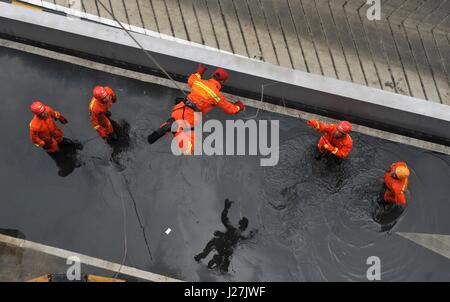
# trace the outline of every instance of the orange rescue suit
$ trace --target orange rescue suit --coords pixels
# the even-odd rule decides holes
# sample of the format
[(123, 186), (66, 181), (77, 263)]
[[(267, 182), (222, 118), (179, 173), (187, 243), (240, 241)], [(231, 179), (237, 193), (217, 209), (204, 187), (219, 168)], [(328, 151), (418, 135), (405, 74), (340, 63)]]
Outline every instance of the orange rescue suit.
[(406, 163), (402, 162), (398, 162), (391, 165), (390, 169), (384, 176), (385, 183), (387, 188), (384, 195), (384, 199), (386, 202), (390, 202), (394, 203), (398, 205), (406, 205), (406, 200), (405, 193), (408, 187), (408, 178), (402, 179), (394, 178), (392, 175), (395, 171), (397, 167), (402, 166), (407, 167)]
[(92, 97), (89, 108), (90, 110), (90, 120), (93, 127), (99, 134), (103, 138), (105, 138), (115, 131), (114, 130), (110, 121), (106, 115), (106, 113), (112, 105), (112, 104), (116, 102), (117, 98), (115, 93), (111, 88), (106, 86), (105, 89), (110, 97), (110, 100), (106, 103), (104, 103), (100, 100), (98, 100), (94, 97)]
[[(202, 79), (200, 73), (192, 73), (188, 79), (188, 84), (191, 88), (191, 92), (188, 94), (187, 98), (196, 105), (203, 115), (212, 110), (215, 106), (219, 106), (223, 111), (229, 114), (235, 114), (240, 111), (240, 107), (226, 100), (220, 91), (221, 85), (218, 81), (212, 78), (207, 80)], [(195, 111), (181, 102), (173, 107), (171, 117), (179, 122), (178, 129), (174, 135), (180, 148), (184, 154), (192, 154), (194, 150), (195, 134), (193, 127), (198, 124), (198, 120), (194, 114)], [(183, 129), (190, 129), (190, 131), (183, 131)], [(183, 124), (182, 120), (189, 124)]]
[[(348, 157), (352, 149), (353, 143), (351, 137), (347, 133), (344, 137), (338, 138), (334, 137), (334, 135), (337, 130), (337, 125), (333, 124), (326, 124), (315, 121), (316, 122), (314, 126), (316, 130), (325, 134), (320, 138), (318, 145), (317, 145), (320, 152), (323, 153), (328, 151), (335, 155), (335, 156), (340, 158), (344, 158)], [(326, 149), (326, 145), (331, 146), (330, 150)]]
[(59, 120), (61, 116), (60, 112), (54, 111), (50, 106), (45, 106), (45, 111), (48, 116), (44, 119), (40, 118), (39, 116), (35, 115), (30, 123), (30, 135), (31, 139), (36, 146), (41, 147), (49, 153), (53, 153), (58, 151), (58, 143), (62, 142), (63, 136), (63, 132), (56, 124), (54, 120)]

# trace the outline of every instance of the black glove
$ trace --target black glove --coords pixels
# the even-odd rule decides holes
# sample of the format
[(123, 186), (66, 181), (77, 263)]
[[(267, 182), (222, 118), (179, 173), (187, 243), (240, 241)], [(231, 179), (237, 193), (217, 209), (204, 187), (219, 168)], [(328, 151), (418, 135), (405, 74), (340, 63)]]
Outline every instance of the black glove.
[(106, 111), (105, 114), (106, 117), (110, 118), (111, 116), (111, 112), (110, 111)]
[(59, 118), (59, 121), (63, 124), (67, 124), (68, 122), (66, 118), (61, 115)]

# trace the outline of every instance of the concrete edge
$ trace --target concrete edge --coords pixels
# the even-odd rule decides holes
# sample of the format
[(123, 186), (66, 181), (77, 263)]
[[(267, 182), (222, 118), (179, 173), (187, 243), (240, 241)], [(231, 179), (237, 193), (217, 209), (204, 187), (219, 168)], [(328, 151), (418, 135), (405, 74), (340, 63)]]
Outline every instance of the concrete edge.
[(6, 235), (0, 234), (0, 242), (21, 248), (29, 249), (51, 255), (61, 258), (66, 259), (70, 257), (78, 257), (83, 264), (107, 270), (117, 272), (121, 274), (131, 276), (145, 280), (155, 282), (182, 282), (181, 280), (175, 279), (161, 275), (141, 270), (131, 267), (115, 263), (74, 252), (41, 244), (23, 239), (14, 238)]
[[(267, 101), (279, 104), (281, 99), (287, 107), (318, 113), (325, 113), (329, 116), (348, 120), (379, 129), (391, 131), (409, 136), (450, 145), (450, 107), (384, 91), (290, 69), (195, 45), (137, 33), (132, 34), (158, 61), (169, 73), (177, 75), (186, 75), (195, 70), (198, 61), (207, 65), (224, 66), (230, 71), (230, 79), (227, 83), (227, 87), (239, 93), (235, 94), (259, 96), (262, 85), (275, 81), (279, 82), (266, 89)], [(152, 63), (123, 30), (109, 26), (80, 19), (74, 19), (59, 15), (32, 10), (0, 2), (0, 34), (38, 42), (91, 55), (156, 70), (156, 66)]]

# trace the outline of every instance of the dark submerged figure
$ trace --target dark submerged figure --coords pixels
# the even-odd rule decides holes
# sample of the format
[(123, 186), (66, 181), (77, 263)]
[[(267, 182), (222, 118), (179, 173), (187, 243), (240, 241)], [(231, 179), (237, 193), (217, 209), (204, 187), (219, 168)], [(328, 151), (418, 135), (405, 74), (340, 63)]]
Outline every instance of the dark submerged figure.
[[(119, 123), (111, 119), (110, 120), (114, 130), (114, 136), (111, 136), (106, 139), (107, 143), (112, 147), (111, 161), (120, 169), (118, 170), (124, 170), (126, 162), (121, 158), (123, 153), (129, 150), (131, 145), (130, 130), (130, 124), (124, 120), (120, 120)], [(112, 115), (110, 114), (107, 116), (109, 117)]]
[(208, 268), (212, 269), (218, 267), (221, 272), (227, 272), (230, 264), (230, 258), (232, 255), (235, 247), (240, 240), (245, 240), (253, 238), (257, 230), (252, 230), (246, 237), (242, 234), (248, 228), (248, 219), (244, 216), (239, 222), (239, 228), (232, 226), (228, 217), (228, 212), (233, 202), (226, 198), (224, 210), (223, 210), (221, 215), (221, 219), (226, 229), (225, 233), (218, 231), (214, 231), (214, 238), (209, 241), (202, 252), (194, 257), (197, 262), (207, 257), (211, 251), (216, 250), (217, 254), (215, 254), (208, 264)]
[(67, 138), (63, 138), (62, 142), (58, 144), (59, 150), (53, 153), (49, 153), (49, 155), (55, 162), (59, 169), (58, 174), (61, 177), (65, 177), (72, 173), (75, 169), (80, 167), (81, 163), (78, 157), (78, 150), (82, 150), (83, 148), (82, 144), (77, 140), (72, 140)]
[(382, 232), (387, 232), (391, 230), (397, 223), (399, 219), (402, 215), (406, 207), (383, 201), (385, 200), (383, 198), (384, 189), (375, 199), (373, 212), (372, 215), (373, 218), (376, 223), (380, 224), (381, 229), (379, 230)]

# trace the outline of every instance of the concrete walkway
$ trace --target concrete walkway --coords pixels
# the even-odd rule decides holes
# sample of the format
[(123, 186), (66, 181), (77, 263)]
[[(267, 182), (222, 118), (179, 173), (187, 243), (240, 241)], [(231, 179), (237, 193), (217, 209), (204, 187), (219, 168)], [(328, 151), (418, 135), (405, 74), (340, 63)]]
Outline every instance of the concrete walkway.
[[(60, 249), (19, 238), (18, 239), (16, 234), (21, 232), (16, 230), (0, 230), (0, 282), (21, 282), (30, 280), (47, 274), (65, 275), (74, 263), (73, 259), (77, 259), (80, 263), (80, 277), (82, 278), (89, 274), (95, 274), (109, 278), (116, 278), (124, 280), (133, 281), (172, 282), (180, 282), (178, 280), (136, 269), (135, 268), (84, 255), (71, 251)], [(20, 237), (25, 237), (22, 233)]]
[[(144, 0), (101, 0), (114, 14), (122, 22), (253, 58), (257, 58), (267, 62), (411, 96), (450, 105), (450, 0), (381, 0), (381, 21), (370, 21), (366, 16), (369, 6), (366, 0)], [(47, 0), (61, 5), (110, 19), (107, 12), (94, 0)]]

